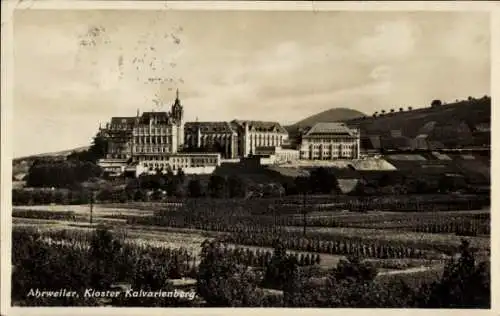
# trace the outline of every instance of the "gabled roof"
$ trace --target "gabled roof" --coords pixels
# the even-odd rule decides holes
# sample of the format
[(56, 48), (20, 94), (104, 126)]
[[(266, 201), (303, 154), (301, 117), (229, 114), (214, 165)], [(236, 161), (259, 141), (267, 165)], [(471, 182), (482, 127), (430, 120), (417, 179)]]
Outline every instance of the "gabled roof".
[(212, 134), (223, 133), (234, 133), (234, 130), (229, 122), (223, 121), (219, 121), (217, 122), (185, 122), (184, 128), (185, 132), (192, 133), (196, 133), (199, 127), (201, 133), (205, 134), (209, 134), (214, 133)]
[(276, 132), (283, 133), (287, 134), (288, 133), (284, 127), (279, 123), (278, 122), (262, 121), (240, 120), (233, 120), (232, 122), (231, 120), (231, 125), (240, 130), (244, 128), (244, 123), (248, 124), (248, 127), (249, 131), (264, 132)]
[(139, 120), (140, 125), (141, 124), (149, 124), (152, 119), (155, 119), (157, 122), (157, 124), (170, 124), (170, 117), (168, 113), (166, 112), (144, 112), (141, 116)]
[(135, 117), (112, 117), (111, 120), (111, 125), (131, 125), (135, 123)]
[(406, 137), (401, 136), (403, 137), (381, 137), (380, 141), (381, 143), (381, 147), (385, 149), (394, 149), (411, 148), (412, 144), (411, 140)]
[(350, 128), (343, 123), (335, 122), (319, 122), (314, 125), (310, 130), (306, 132), (304, 136), (326, 135), (328, 134), (345, 135), (354, 136), (357, 134), (357, 130)]

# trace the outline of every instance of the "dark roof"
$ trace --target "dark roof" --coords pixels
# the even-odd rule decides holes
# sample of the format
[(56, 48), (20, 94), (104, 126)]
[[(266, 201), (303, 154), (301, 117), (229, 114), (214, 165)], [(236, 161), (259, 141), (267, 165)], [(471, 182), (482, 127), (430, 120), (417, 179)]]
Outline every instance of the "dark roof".
[(455, 173), (460, 173), (458, 169), (453, 161), (439, 160), (410, 160), (392, 159), (388, 157), (384, 157), (386, 160), (397, 168), (397, 170), (402, 171), (409, 172), (415, 174), (432, 174)]
[(213, 133), (233, 133), (234, 131), (230, 123), (225, 121), (220, 121), (218, 122), (186, 122), (184, 126), (185, 132), (190, 133), (196, 133), (199, 127), (201, 132), (202, 133), (206, 134)]
[(262, 121), (240, 120), (233, 120), (232, 122), (231, 120), (231, 125), (237, 129), (242, 130), (244, 127), (244, 123), (248, 124), (249, 131), (266, 132), (271, 132), (288, 133), (284, 127), (282, 127), (280, 123), (276, 122)]
[(406, 137), (381, 137), (380, 139), (381, 147), (385, 149), (395, 149), (410, 148), (412, 147), (412, 143), (410, 139)]
[(381, 147), (381, 137), (377, 135), (373, 136), (370, 136), (368, 137), (370, 141), (373, 146), (374, 149), (380, 149)]
[(141, 124), (149, 124), (152, 119), (156, 119), (158, 125), (159, 124), (170, 124), (171, 122), (169, 114), (166, 112), (144, 112), (141, 116), (139, 120), (140, 125)]
[(335, 122), (319, 122), (314, 125), (310, 130), (306, 132), (305, 137), (309, 136), (320, 135), (330, 134), (355, 136), (357, 134), (357, 130), (350, 128), (343, 123)]
[(360, 141), (360, 147), (365, 150), (375, 150), (380, 149), (380, 139), (375, 136), (361, 136)]
[(118, 124), (125, 125), (131, 125), (135, 123), (135, 117), (112, 117), (111, 120), (111, 125), (120, 125)]
[(459, 170), (468, 178), (471, 183), (481, 183), (486, 184), (490, 183), (491, 179), (491, 167), (487, 164), (481, 161), (477, 160), (458, 160), (458, 158), (455, 162)]

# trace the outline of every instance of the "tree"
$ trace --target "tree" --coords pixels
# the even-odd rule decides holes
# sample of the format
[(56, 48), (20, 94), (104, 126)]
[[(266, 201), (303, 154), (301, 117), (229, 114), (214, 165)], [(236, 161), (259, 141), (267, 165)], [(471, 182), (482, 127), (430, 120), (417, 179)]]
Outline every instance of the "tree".
[(375, 117), (379, 116), (378, 115), (378, 111), (377, 111), (375, 112), (374, 112), (372, 116)]
[(311, 173), (310, 178), (311, 188), (314, 193), (330, 194), (331, 193), (339, 193), (340, 191), (338, 184), (338, 181), (333, 173), (325, 168), (321, 167), (320, 168), (314, 169)]
[(95, 137), (94, 136), (93, 142), (91, 146), (88, 151), (89, 155), (89, 161), (95, 163), (100, 159), (106, 156), (106, 154), (108, 150), (108, 139), (104, 137), (99, 135)]
[(208, 187), (210, 196), (214, 198), (224, 198), (226, 194), (226, 180), (224, 177), (217, 175), (212, 175), (210, 178)]
[(386, 110), (382, 110), (381, 113), (384, 114), (386, 113)]
[(203, 196), (202, 187), (201, 183), (199, 179), (191, 179), (188, 184), (188, 193), (190, 197), (194, 197), (194, 198)]
[(178, 168), (177, 173), (177, 179), (179, 184), (182, 185), (184, 184), (186, 176), (185, 175), (184, 170), (183, 172), (182, 168)]
[(490, 268), (489, 263), (485, 262), (476, 265), (474, 255), (467, 240), (463, 240), (460, 249), (460, 255), (458, 260), (451, 260), (447, 265), (440, 281), (434, 283), (428, 288), (421, 289), (419, 300), (420, 307), (429, 308), (490, 308), (491, 289), (490, 286)]
[[(166, 173), (163, 177), (163, 182), (164, 180), (165, 185), (164, 187), (166, 191), (168, 196), (174, 196), (178, 190), (179, 185), (180, 187), (179, 177), (175, 175), (171, 169), (168, 169)], [(183, 177), (183, 175), (180, 176)]]
[(311, 184), (310, 177), (302, 176), (298, 176), (300, 177), (295, 178), (295, 185), (297, 189), (298, 192), (302, 195), (303, 199), (302, 211), (303, 219), (303, 234), (306, 235), (307, 219), (307, 213), (306, 204), (307, 194), (311, 192)]
[(402, 107), (400, 107), (399, 110), (399, 112), (404, 112), (404, 108)]
[(442, 105), (442, 101), (437, 99), (433, 100), (431, 103), (431, 107), (438, 107)]
[(98, 177), (102, 174), (102, 169), (91, 162), (73, 161), (35, 161), (29, 169), (26, 181), (27, 181), (27, 186), (34, 187), (44, 187), (67, 188), (71, 188), (76, 187), (83, 182), (93, 178)]
[(78, 152), (74, 151), (69, 155), (67, 157), (68, 160), (75, 161), (86, 161), (91, 162), (95, 164), (100, 159), (105, 157), (107, 153), (108, 149), (108, 142), (107, 138), (101, 135), (96, 135), (93, 139), (91, 146), (86, 150)]
[(212, 241), (205, 241), (202, 245), (201, 260), (197, 277), (197, 293), (204, 298), (207, 303), (208, 307), (239, 307), (260, 306), (263, 296), (257, 289), (256, 277), (245, 267), (239, 265), (229, 257), (225, 255), (219, 243)]
[(410, 105), (408, 108), (408, 111), (412, 111), (413, 109), (412, 105), (411, 107)]
[(91, 277), (91, 283), (98, 289), (104, 290), (105, 289), (109, 289), (115, 278), (116, 271), (114, 271), (112, 263), (118, 255), (123, 246), (121, 242), (113, 237), (112, 233), (107, 228), (98, 228), (92, 237), (90, 244), (90, 256), (93, 260), (91, 262), (91, 270), (93, 271)]
[(394, 109), (390, 109), (390, 112), (393, 113), (396, 111)]
[(245, 197), (247, 192), (247, 185), (242, 177), (241, 177), (237, 175), (231, 175), (228, 179), (227, 184), (228, 190), (228, 194), (230, 198), (241, 197)]
[(366, 263), (362, 263), (358, 257), (351, 256), (346, 259), (348, 260), (341, 260), (337, 266), (333, 271), (333, 277), (337, 280), (342, 280), (346, 279), (350, 280), (354, 282), (366, 282), (373, 281), (377, 275), (378, 272), (376, 268)]
[(326, 307), (357, 308), (370, 307), (385, 307), (386, 299), (395, 297), (399, 292), (384, 293), (383, 286), (379, 286), (377, 282), (374, 281), (377, 271), (371, 266), (361, 262), (356, 257), (352, 257), (347, 260), (342, 260), (337, 267), (330, 271), (325, 281), (320, 285), (307, 281), (299, 279), (299, 284), (292, 293), (285, 293), (287, 306), (294, 307), (313, 307), (317, 308)]
[(268, 265), (267, 265), (265, 274), (262, 286), (283, 290), (287, 287), (291, 277), (293, 278), (298, 268), (298, 262), (295, 256), (289, 255), (286, 253), (286, 249), (282, 243), (277, 239), (276, 242), (273, 255)]
[(465, 189), (467, 187), (467, 183), (463, 177), (453, 176), (449, 176), (445, 174), (440, 177), (438, 185), (439, 191), (444, 193), (449, 192), (453, 192), (461, 189)]

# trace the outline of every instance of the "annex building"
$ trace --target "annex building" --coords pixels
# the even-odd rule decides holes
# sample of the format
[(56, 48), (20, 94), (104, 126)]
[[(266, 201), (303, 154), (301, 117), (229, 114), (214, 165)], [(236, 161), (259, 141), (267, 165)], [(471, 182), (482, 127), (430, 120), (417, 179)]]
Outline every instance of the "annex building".
[(350, 128), (343, 123), (331, 122), (320, 122), (311, 127), (302, 137), (300, 148), (300, 160), (326, 160), (349, 159), (359, 159), (360, 149), (360, 131), (357, 129)]

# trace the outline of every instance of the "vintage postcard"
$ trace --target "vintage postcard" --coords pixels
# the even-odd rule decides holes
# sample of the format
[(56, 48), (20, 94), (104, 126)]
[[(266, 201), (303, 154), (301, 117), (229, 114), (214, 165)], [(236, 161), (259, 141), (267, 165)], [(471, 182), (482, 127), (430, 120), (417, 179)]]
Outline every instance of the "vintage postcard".
[[(332, 313), (331, 307), (353, 313), (429, 313), (428, 309), (456, 314), (482, 313), (495, 316), (494, 245), (492, 202), (492, 102), (498, 65), (499, 3), (296, 2), (3, 1), (2, 14), (2, 315), (165, 313), (183, 314), (266, 313)], [(205, 308), (248, 308), (235, 311)]]

